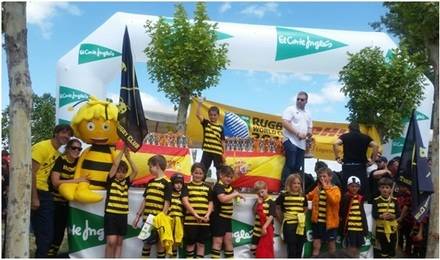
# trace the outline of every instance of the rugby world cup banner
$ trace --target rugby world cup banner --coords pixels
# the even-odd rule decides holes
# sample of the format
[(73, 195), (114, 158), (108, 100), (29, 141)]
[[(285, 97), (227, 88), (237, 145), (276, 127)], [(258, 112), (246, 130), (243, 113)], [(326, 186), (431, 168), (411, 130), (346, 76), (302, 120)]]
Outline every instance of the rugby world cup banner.
[[(277, 138), (282, 138), (282, 118), (279, 116), (247, 110), (218, 103), (207, 100), (202, 102), (201, 111), (202, 115), (207, 118), (209, 106), (217, 106), (220, 110), (219, 123), (223, 124), (224, 128), (225, 136), (232, 137), (245, 137), (266, 138), (270, 137)], [(315, 158), (330, 160), (334, 160), (334, 154), (332, 145), (341, 134), (348, 132), (348, 124), (317, 121), (313, 121), (313, 139), (311, 151)], [(203, 129), (196, 115), (197, 104), (198, 100), (194, 98), (191, 104), (190, 111), (187, 122), (187, 134), (190, 146), (195, 147), (201, 147), (203, 139)], [(361, 132), (370, 136), (377, 144), (381, 145), (380, 136), (374, 126), (359, 125)]]
[[(146, 144), (142, 144), (139, 150), (135, 153), (130, 151), (130, 155), (133, 161), (138, 169), (138, 173), (135, 179), (132, 184), (138, 186), (147, 183), (152, 177), (149, 171), (148, 162), (149, 158), (157, 154), (161, 154), (166, 158), (167, 162), (167, 168), (165, 173), (169, 178), (175, 173), (179, 173), (183, 175), (186, 181), (189, 181), (191, 175), (190, 170), (192, 163), (192, 159), (188, 148), (180, 148), (176, 147), (162, 146)], [(116, 145), (116, 150), (122, 150), (123, 144), (120, 140)]]

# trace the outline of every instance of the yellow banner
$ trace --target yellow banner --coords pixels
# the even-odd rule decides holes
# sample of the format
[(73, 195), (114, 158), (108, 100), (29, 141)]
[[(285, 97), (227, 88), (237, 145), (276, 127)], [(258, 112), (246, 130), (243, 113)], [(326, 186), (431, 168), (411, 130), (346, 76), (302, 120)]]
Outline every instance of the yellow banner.
[[(242, 109), (207, 100), (202, 103), (201, 110), (203, 117), (208, 118), (208, 109), (212, 106), (217, 106), (220, 110), (219, 123), (224, 124), (226, 133), (231, 122), (227, 120), (227, 125), (225, 126), (225, 116), (241, 122), (247, 129), (249, 136), (257, 138), (266, 138), (271, 137), (278, 138), (282, 138), (282, 118), (279, 116)], [(313, 121), (313, 139), (311, 152), (315, 158), (331, 160), (335, 160), (332, 145), (341, 134), (348, 132), (348, 124), (317, 121)], [(189, 145), (192, 147), (201, 147), (203, 139), (203, 130), (201, 125), (196, 116), (197, 103), (197, 99), (193, 99), (190, 109), (190, 113), (187, 122), (187, 135), (189, 138)], [(380, 137), (377, 131), (374, 127), (368, 127), (362, 124), (360, 127), (362, 132), (368, 135), (379, 145), (381, 146)], [(369, 150), (368, 154), (372, 153)]]

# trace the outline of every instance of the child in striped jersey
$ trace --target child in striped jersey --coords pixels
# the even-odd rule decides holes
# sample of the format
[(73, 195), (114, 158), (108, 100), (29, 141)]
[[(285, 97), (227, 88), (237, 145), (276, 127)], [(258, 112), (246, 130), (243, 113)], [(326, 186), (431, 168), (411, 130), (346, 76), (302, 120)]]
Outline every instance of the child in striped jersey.
[(302, 178), (297, 174), (291, 174), (286, 180), (286, 191), (281, 192), (276, 200), (277, 210), (277, 219), (282, 223), (281, 228), (281, 232), (287, 248), (287, 258), (301, 258), (302, 256), (303, 245), (305, 241), (305, 213), (307, 210), (307, 200), (302, 191)]
[(341, 219), (340, 226), (341, 232), (345, 241), (349, 254), (354, 258), (359, 258), (359, 249), (365, 242), (364, 238), (368, 233), (368, 228), (367, 221), (363, 205), (364, 198), (358, 193), (360, 189), (361, 183), (359, 178), (355, 176), (348, 177), (347, 186), (348, 191), (343, 197), (341, 201), (341, 206), (340, 213)]
[(184, 216), (182, 199), (181, 192), (184, 185), (184, 178), (181, 174), (177, 173), (171, 177), (171, 183), (173, 188), (172, 193), (171, 204), (170, 208), (169, 215), (172, 219), (172, 226), (174, 241), (172, 252), (173, 252), (172, 257), (177, 258), (177, 249), (180, 245), (182, 241), (183, 233), (183, 216)]
[(182, 200), (186, 209), (186, 213), (184, 221), (184, 234), (186, 245), (186, 256), (190, 258), (194, 256), (195, 248), (196, 250), (196, 258), (203, 258), (205, 250), (205, 242), (211, 239), (210, 230), (210, 216), (213, 210), (212, 191), (210, 187), (204, 182), (205, 174), (205, 167), (200, 163), (194, 163), (191, 168), (192, 177), (192, 181), (186, 185), (182, 191)]
[[(145, 222), (149, 214), (155, 216), (161, 212), (168, 213), (170, 205), (172, 190), (170, 181), (164, 174), (167, 164), (165, 157), (161, 155), (154, 155), (153, 157), (149, 158), (148, 163), (150, 174), (155, 177), (147, 183), (145, 191), (143, 195), (145, 199), (140, 205), (132, 226), (136, 227), (140, 217), (142, 215)], [(144, 246), (142, 252), (142, 257), (146, 257), (150, 256), (151, 245), (157, 244), (156, 245), (157, 258), (165, 258), (165, 250), (158, 238), (157, 231), (154, 231), (146, 241), (144, 241)]]
[[(261, 237), (267, 234), (267, 229), (273, 225), (273, 220), (276, 214), (275, 209), (275, 203), (270, 197), (268, 193), (267, 184), (263, 181), (257, 181), (254, 185), (255, 192), (257, 193), (257, 200), (254, 206), (255, 220), (254, 224), (252, 240), (251, 249), (251, 254), (256, 255), (257, 246), (259, 245), (259, 241)], [(262, 204), (263, 212), (266, 216), (266, 220), (263, 225), (260, 221), (260, 214), (258, 214), (257, 209), (258, 204)], [(273, 252), (273, 248), (271, 251)]]
[(328, 242), (328, 252), (333, 255), (336, 251), (336, 240), (337, 230), (339, 226), (339, 213), (341, 193), (338, 187), (332, 184), (332, 173), (331, 169), (326, 167), (318, 169), (318, 184), (312, 191), (307, 194), (307, 199), (312, 201), (312, 210), (311, 219), (312, 225), (313, 247), (312, 257), (319, 257), (321, 245), (323, 241)]
[(234, 199), (239, 198), (245, 199), (243, 196), (232, 188), (231, 184), (234, 173), (233, 169), (229, 166), (221, 166), (219, 169), (220, 180), (214, 185), (213, 189), (214, 211), (213, 217), (211, 219), (211, 229), (213, 238), (211, 254), (212, 258), (220, 258), (220, 254), (222, 249), (222, 245), (224, 245), (224, 258), (233, 258), (232, 227), (233, 203)]
[(225, 160), (223, 153), (225, 149), (225, 143), (224, 128), (222, 124), (218, 122), (220, 114), (219, 108), (215, 106), (211, 106), (208, 110), (208, 114), (209, 120), (205, 119), (202, 115), (200, 109), (202, 102), (199, 98), (196, 115), (199, 120), (203, 128), (203, 141), (202, 148), (203, 152), (201, 162), (200, 162), (205, 168), (207, 172), (213, 162), (216, 169), (217, 181), (219, 178), (219, 167), (224, 164)]
[[(127, 216), (129, 212), (128, 201), (128, 189), (132, 180), (137, 175), (137, 168), (131, 159), (129, 151), (125, 145), (124, 148), (117, 156), (107, 177), (107, 193), (105, 205), (104, 226), (104, 231), (106, 239), (105, 258), (119, 258), (122, 254), (122, 248), (123, 238), (126, 234), (127, 230)], [(132, 169), (131, 173), (127, 178), (126, 175), (128, 171), (128, 166), (125, 162), (121, 160), (124, 153)]]
[(374, 199), (372, 213), (373, 217), (376, 221), (376, 238), (380, 245), (380, 257), (384, 258), (395, 257), (395, 250), (397, 239), (397, 234), (396, 234), (398, 227), (397, 218), (401, 217), (400, 216), (400, 210), (398, 206), (397, 201), (392, 195), (393, 185), (394, 183), (392, 179), (388, 177), (382, 177), (378, 183), (379, 187), (380, 195)]

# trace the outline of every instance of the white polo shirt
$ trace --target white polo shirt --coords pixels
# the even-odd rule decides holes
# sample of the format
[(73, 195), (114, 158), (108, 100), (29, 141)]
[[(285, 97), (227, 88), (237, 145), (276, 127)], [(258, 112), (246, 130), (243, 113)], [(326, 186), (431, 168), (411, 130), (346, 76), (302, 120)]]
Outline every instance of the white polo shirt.
[[(290, 122), (291, 126), (297, 131), (305, 135), (308, 131), (308, 128), (312, 128), (312, 121), (310, 113), (306, 110), (300, 110), (294, 105), (289, 107), (285, 109), (282, 115), (282, 119)], [(300, 140), (297, 136), (283, 128), (284, 141), (288, 139), (296, 146), (301, 149), (305, 150), (306, 144), (304, 139)]]

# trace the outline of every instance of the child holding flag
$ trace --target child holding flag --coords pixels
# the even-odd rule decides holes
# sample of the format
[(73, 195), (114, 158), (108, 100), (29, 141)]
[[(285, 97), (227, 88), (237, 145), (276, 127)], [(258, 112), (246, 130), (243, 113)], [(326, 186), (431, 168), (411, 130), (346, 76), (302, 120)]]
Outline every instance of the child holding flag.
[[(114, 162), (107, 178), (107, 195), (105, 203), (104, 230), (106, 239), (105, 258), (120, 258), (122, 254), (122, 248), (123, 238), (126, 234), (127, 230), (127, 216), (129, 212), (128, 199), (128, 190), (131, 182), (138, 172), (136, 167), (130, 156), (128, 148), (124, 146), (123, 150), (119, 153)], [(128, 167), (127, 163), (121, 160), (124, 153), (132, 169), (130, 176), (126, 177), (128, 171)]]

